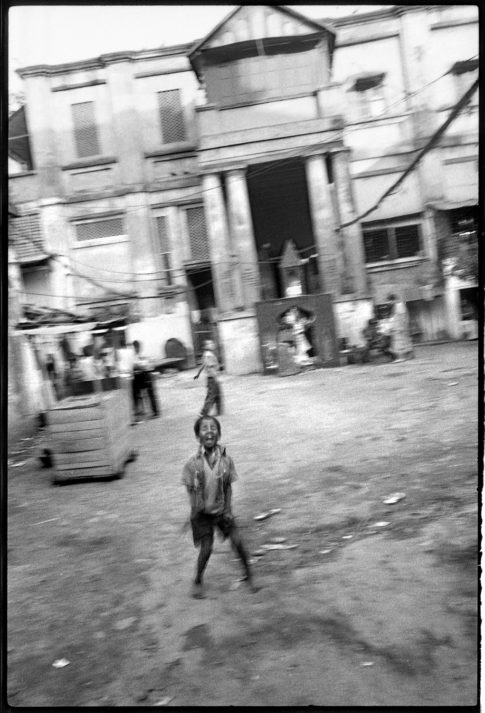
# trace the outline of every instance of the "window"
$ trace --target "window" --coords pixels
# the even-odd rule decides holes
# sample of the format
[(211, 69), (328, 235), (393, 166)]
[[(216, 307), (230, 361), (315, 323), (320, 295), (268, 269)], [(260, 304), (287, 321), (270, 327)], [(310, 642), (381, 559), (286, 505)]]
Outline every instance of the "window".
[(361, 117), (366, 118), (375, 118), (385, 112), (386, 108), (385, 90), (383, 82), (385, 75), (384, 73), (364, 75), (356, 79), (352, 88), (355, 95), (356, 103), (358, 111)]
[(77, 240), (81, 242), (91, 240), (97, 240), (110, 237), (119, 236), (124, 234), (123, 227), (123, 219), (119, 217), (105, 219), (95, 220), (76, 224)]
[(72, 111), (74, 127), (74, 136), (78, 159), (81, 158), (99, 155), (100, 151), (94, 112), (94, 102), (83, 102), (71, 105)]
[(171, 259), (171, 253), (167, 228), (167, 220), (165, 216), (160, 216), (156, 218), (157, 233), (163, 271), (162, 274), (162, 280), (164, 284), (169, 286), (173, 285)]
[(186, 212), (192, 261), (205, 262), (210, 261), (209, 247), (206, 230), (204, 210), (202, 206), (187, 208)]
[(363, 228), (363, 234), (366, 263), (374, 263), (383, 261), (387, 261), (419, 256), (421, 250), (420, 227), (418, 224), (406, 224), (408, 225), (390, 226), (375, 228)]
[(167, 144), (186, 141), (186, 135), (183, 112), (179, 89), (158, 92), (162, 137), (162, 143)]

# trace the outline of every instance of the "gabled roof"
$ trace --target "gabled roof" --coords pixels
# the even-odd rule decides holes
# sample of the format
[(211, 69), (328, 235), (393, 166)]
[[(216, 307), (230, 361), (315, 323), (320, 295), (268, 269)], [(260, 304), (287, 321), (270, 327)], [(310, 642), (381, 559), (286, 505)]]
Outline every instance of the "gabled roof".
[[(269, 5), (267, 7), (274, 11), (280, 12), (289, 16), (311, 27), (313, 32), (327, 32), (331, 39), (331, 45), (330, 50), (332, 53), (335, 42), (335, 31), (331, 25), (307, 17), (285, 6), (279, 5)], [(200, 52), (203, 48), (219, 31), (224, 25), (230, 21), (233, 17), (244, 9), (252, 6), (239, 6), (234, 9), (224, 18), (203, 38), (195, 43), (188, 55), (191, 62), (195, 55)]]

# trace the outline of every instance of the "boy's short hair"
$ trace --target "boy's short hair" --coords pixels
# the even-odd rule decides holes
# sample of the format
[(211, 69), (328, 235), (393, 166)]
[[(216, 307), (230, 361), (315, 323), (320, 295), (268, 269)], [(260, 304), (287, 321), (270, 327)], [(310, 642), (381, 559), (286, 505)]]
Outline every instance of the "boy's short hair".
[(213, 421), (216, 425), (219, 438), (221, 435), (221, 426), (219, 421), (215, 416), (204, 415), (206, 416), (201, 416), (196, 419), (194, 426), (194, 432), (197, 438), (199, 437), (200, 429), (201, 424), (204, 419), (209, 419)]

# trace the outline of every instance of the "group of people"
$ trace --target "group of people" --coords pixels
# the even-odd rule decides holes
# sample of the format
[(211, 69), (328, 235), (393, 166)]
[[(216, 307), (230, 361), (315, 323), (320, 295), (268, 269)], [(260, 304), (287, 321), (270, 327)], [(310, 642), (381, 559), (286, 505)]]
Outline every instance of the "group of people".
[(389, 313), (386, 318), (379, 320), (375, 318), (370, 319), (362, 334), (366, 341), (366, 350), (367, 357), (371, 350), (376, 350), (387, 356), (393, 361), (397, 363), (414, 356), (413, 344), (410, 331), (410, 320), (405, 302), (394, 294), (390, 294), (387, 298), (389, 306)]

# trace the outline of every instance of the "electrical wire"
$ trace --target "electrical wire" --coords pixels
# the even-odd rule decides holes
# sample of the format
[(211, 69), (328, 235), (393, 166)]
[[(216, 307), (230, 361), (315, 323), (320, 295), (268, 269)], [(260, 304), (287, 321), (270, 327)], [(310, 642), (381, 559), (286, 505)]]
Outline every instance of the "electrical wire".
[[(384, 193), (374, 207), (352, 220), (342, 224), (340, 228), (348, 227), (377, 209), (382, 201), (395, 190), (408, 174), (412, 171), (419, 161), (436, 140), (436, 133), (425, 147), (393, 186)], [(296, 157), (300, 158), (305, 156), (309, 151), (313, 151), (317, 148), (328, 143), (334, 143), (337, 138), (333, 137), (325, 141), (321, 141), (308, 147), (288, 150), (290, 155), (285, 158), (278, 161), (279, 166), (283, 163), (291, 160)], [(187, 271), (183, 268), (168, 268), (147, 273), (138, 273), (130, 271), (119, 271), (109, 270), (86, 264), (84, 264), (87, 267), (96, 269), (113, 274), (131, 275), (133, 277), (142, 276), (149, 274), (173, 273), (178, 272), (185, 275)], [(451, 69), (413, 92), (407, 94), (403, 99), (388, 106), (383, 115), (387, 114), (389, 109), (407, 100), (410, 96), (414, 96), (452, 72)], [(58, 256), (51, 254), (50, 257), (59, 261), (65, 269), (71, 269), (79, 278), (87, 280), (104, 291), (105, 287), (97, 283), (95, 279), (76, 271), (69, 266), (64, 265)], [(220, 189), (218, 185), (213, 187), (207, 188), (202, 187), (195, 193), (188, 196), (184, 196), (184, 200), (200, 195), (210, 190)], [(252, 174), (254, 176), (263, 174), (274, 169), (274, 164), (255, 169)], [(257, 261), (261, 264), (273, 264), (278, 261), (276, 257), (265, 261)], [(78, 264), (83, 264), (82, 262), (73, 260), (66, 255), (58, 254), (71, 263)], [(102, 278), (105, 283), (110, 283), (117, 282), (120, 280), (110, 280), (106, 278)], [(461, 108), (460, 101), (456, 106), (457, 109), (456, 116)], [(154, 281), (160, 278), (145, 278), (145, 281)], [(454, 115), (451, 120), (447, 119), (445, 129), (455, 117)], [(438, 131), (438, 138), (444, 130), (442, 126)], [(233, 265), (233, 261), (228, 261), (219, 263)], [(125, 294), (114, 292), (119, 296), (125, 298)], [(477, 87), (479, 82), (475, 82), (473, 92)], [(313, 249), (314, 246), (303, 248), (305, 250)], [(239, 262), (239, 264), (253, 264), (248, 262)], [(132, 212), (137, 207), (131, 207)], [(29, 293), (40, 295), (43, 293)], [(44, 296), (55, 296), (46, 294)], [(472, 56), (471, 60), (476, 58)], [(380, 117), (372, 117), (375, 119)], [(139, 207), (147, 207), (144, 205)], [(129, 211), (122, 211), (125, 213)]]

